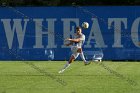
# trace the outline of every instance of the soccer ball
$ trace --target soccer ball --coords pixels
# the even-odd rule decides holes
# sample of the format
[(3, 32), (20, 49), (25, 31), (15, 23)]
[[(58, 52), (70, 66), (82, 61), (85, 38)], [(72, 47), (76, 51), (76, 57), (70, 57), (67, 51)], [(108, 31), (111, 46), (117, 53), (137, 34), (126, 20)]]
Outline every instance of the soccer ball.
[(83, 22), (82, 25), (83, 28), (87, 29), (89, 27), (89, 23), (87, 22)]

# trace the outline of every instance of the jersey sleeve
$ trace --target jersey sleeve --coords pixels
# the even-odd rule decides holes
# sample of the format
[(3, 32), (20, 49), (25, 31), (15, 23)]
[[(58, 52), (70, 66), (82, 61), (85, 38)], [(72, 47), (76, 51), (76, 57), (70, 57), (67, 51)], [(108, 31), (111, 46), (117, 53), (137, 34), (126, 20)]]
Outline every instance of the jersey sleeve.
[(81, 41), (84, 41), (85, 39), (85, 35), (81, 35), (80, 38)]

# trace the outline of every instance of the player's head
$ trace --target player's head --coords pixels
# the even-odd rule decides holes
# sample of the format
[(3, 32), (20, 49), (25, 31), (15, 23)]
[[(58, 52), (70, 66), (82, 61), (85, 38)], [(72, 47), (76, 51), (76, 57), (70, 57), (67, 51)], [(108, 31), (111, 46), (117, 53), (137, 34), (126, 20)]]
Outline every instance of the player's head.
[(82, 33), (82, 29), (79, 25), (77, 28), (76, 26), (76, 32), (77, 34), (81, 34)]

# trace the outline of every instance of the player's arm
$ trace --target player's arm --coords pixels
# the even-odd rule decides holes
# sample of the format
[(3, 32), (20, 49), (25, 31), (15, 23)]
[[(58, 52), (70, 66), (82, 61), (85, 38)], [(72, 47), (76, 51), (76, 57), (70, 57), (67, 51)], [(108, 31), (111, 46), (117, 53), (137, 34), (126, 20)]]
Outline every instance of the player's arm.
[(71, 38), (67, 39), (68, 40), (71, 42), (76, 42), (77, 43), (81, 41), (81, 38), (73, 39), (69, 39)]
[(73, 42), (69, 42), (71, 43), (65, 44), (65, 46), (69, 46), (73, 44)]

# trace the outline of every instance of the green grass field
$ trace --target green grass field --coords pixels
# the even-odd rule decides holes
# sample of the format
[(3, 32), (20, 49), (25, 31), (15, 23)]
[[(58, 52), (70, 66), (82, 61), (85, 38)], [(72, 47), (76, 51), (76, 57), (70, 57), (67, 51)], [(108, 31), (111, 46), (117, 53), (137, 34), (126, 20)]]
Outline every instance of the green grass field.
[[(105, 61), (102, 63), (96, 63), (92, 62), (90, 65), (86, 66), (81, 62), (75, 62), (63, 73), (58, 75), (58, 71), (62, 68), (65, 63), (64, 61), (62, 62), (54, 62), (56, 61), (50, 62), (41, 61), (43, 62), (35, 61), (33, 61), (29, 64), (20, 61), (12, 62), (8, 61), (10, 62), (0, 62), (0, 93), (140, 93), (140, 63), (138, 62), (111, 62)], [(121, 77), (117, 76), (116, 75), (116, 74), (110, 72), (109, 69), (116, 72), (116, 73), (121, 74)], [(127, 79), (131, 80), (137, 84), (135, 86), (132, 82), (131, 84)], [(109, 68), (105, 70), (105, 66)], [(104, 66), (100, 65), (104, 63)]]

